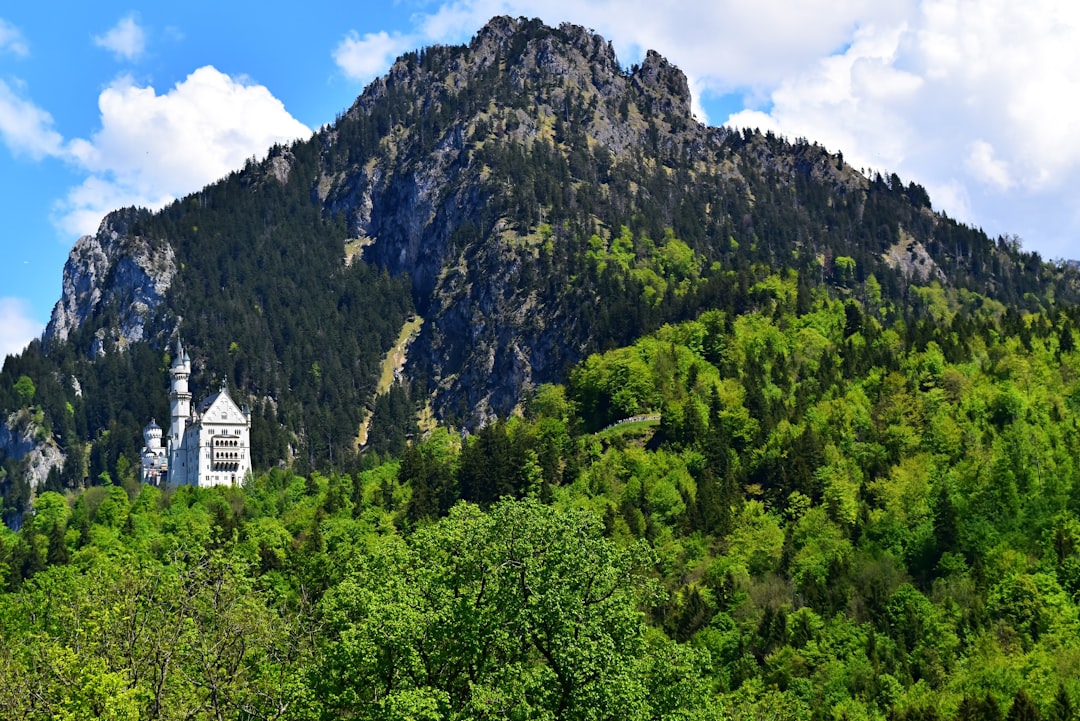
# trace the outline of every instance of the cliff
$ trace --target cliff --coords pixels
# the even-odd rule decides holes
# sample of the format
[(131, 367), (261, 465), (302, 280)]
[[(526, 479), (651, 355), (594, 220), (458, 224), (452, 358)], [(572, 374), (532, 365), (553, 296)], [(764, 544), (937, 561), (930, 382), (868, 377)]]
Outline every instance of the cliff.
[(111, 214), (105, 218), (96, 234), (81, 237), (74, 245), (65, 264), (61, 297), (55, 305), (44, 335), (46, 347), (65, 341), (77, 329), (90, 325), (98, 326), (90, 352), (94, 356), (104, 353), (107, 341), (121, 350), (132, 343), (149, 341), (160, 328), (156, 326), (165, 296), (176, 274), (175, 252), (167, 242), (155, 242), (129, 233), (130, 221), (137, 211), (125, 211)]
[(61, 469), (66, 459), (54, 439), (49, 437), (41, 423), (42, 419), (27, 409), (23, 409), (12, 413), (0, 422), (0, 453), (6, 459), (19, 464), (25, 476), (23, 480), (34, 490), (43, 484), (53, 468)]

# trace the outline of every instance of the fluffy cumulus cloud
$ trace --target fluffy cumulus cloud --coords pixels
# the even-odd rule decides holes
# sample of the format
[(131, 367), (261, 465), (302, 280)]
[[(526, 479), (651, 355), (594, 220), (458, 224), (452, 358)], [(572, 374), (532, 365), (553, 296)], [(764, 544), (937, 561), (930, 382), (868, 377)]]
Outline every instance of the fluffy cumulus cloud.
[(146, 33), (132, 14), (123, 18), (113, 27), (105, 33), (93, 38), (95, 45), (110, 51), (119, 59), (129, 61), (136, 60), (144, 53), (146, 44)]
[(42, 331), (41, 325), (31, 317), (31, 310), (28, 304), (21, 299), (8, 297), (0, 297), (0, 365), (8, 355), (15, 355), (22, 351), (28, 343), (40, 335)]
[[(855, 167), (892, 172), (925, 185), (937, 207), (992, 234), (1017, 233), (1046, 257), (1080, 257), (1080, 217), (1069, 189), (1080, 183), (1080, 132), (1075, 105), (1080, 89), (1080, 4), (1046, 0), (900, 0), (884, 3), (867, 0), (762, 0), (756, 3), (635, 0), (453, 0), (414, 16), (412, 30), (404, 35), (347, 36), (334, 56), (348, 75), (365, 80), (385, 70), (394, 55), (415, 46), (466, 40), (493, 15), (537, 16), (552, 24), (568, 20), (596, 30), (611, 40), (623, 63), (637, 62), (646, 48), (656, 49), (688, 74), (698, 116), (710, 122), (770, 129), (792, 138), (804, 137), (841, 152)], [(743, 108), (729, 117), (705, 117), (711, 100)]]
[(132, 204), (155, 208), (228, 174), (253, 156), (261, 156), (273, 144), (310, 136), (310, 129), (292, 117), (266, 87), (231, 77), (208, 65), (197, 70), (167, 92), (160, 94), (151, 86), (142, 86), (125, 76), (112, 83), (99, 97), (101, 128), (89, 139), (75, 139), (65, 145), (64, 155), (89, 175), (57, 206), (58, 221), (64, 229), (74, 233), (92, 232), (106, 212), (119, 206)]
[(210, 65), (198, 69), (165, 93), (159, 94), (153, 87), (140, 85), (127, 75), (114, 80), (99, 96), (100, 129), (89, 138), (66, 139), (56, 130), (51, 115), (26, 97), (22, 87), (13, 87), (0, 78), (0, 137), (13, 155), (39, 160), (48, 157), (62, 159), (87, 176), (55, 205), (54, 221), (64, 233), (83, 234), (95, 231), (105, 213), (128, 204), (157, 209), (185, 193), (192, 192), (244, 165), (249, 158), (263, 156), (272, 144), (308, 137), (312, 131), (289, 114), (281, 102), (264, 86), (226, 75)]

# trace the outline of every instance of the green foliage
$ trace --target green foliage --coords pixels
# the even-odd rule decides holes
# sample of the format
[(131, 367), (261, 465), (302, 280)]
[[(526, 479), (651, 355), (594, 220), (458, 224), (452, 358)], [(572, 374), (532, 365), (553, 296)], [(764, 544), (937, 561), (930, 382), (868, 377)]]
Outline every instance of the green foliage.
[(25, 375), (21, 375), (15, 383), (14, 388), (19, 403), (24, 406), (28, 406), (33, 400), (36, 390), (35, 386), (31, 378)]
[[(382, 718), (393, 705), (425, 707), (442, 718), (473, 718), (487, 710), (546, 712), (567, 718), (637, 718), (684, 707), (687, 698), (677, 691), (666, 698), (649, 695), (662, 671), (643, 664), (651, 650), (637, 606), (652, 599), (651, 584), (638, 574), (647, 558), (639, 546), (621, 550), (596, 534), (595, 520), (529, 503), (502, 502), (485, 514), (470, 506), (457, 506), (447, 518), (414, 534), (405, 544), (394, 543), (368, 562), (359, 564), (321, 603), (331, 638), (313, 672), (316, 692), (327, 701), (321, 713), (333, 717), (345, 712), (360, 718)], [(657, 702), (676, 705), (656, 709)]]
[[(490, 714), (528, 718), (710, 718), (709, 714), (931, 718), (981, 718), (993, 713), (1068, 718), (1080, 665), (1080, 531), (1077, 470), (1080, 355), (1057, 346), (1061, 318), (1024, 320), (1034, 331), (1027, 348), (997, 316), (959, 310), (948, 326), (897, 321), (887, 329), (858, 301), (815, 297), (799, 308), (797, 279), (778, 276), (761, 282), (762, 308), (737, 314), (715, 310), (581, 362), (567, 386), (541, 385), (519, 418), (494, 422), (466, 437), (443, 427), (409, 445), (400, 459), (355, 473), (276, 470), (255, 475), (244, 489), (142, 489), (133, 499), (122, 485), (94, 487), (72, 496), (42, 491), (20, 532), (0, 534), (0, 649), (4, 714), (56, 716), (78, 707), (118, 718), (237, 715), (309, 718), (474, 717)], [(593, 433), (632, 411), (651, 420)], [(958, 336), (957, 317), (974, 330)]]

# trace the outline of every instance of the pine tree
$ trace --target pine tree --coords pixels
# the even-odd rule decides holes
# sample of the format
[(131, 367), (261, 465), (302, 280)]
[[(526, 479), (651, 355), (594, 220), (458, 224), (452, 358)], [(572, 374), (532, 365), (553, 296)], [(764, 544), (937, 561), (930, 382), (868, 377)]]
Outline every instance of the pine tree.
[(1052, 702), (1047, 715), (1047, 721), (1074, 721), (1076, 717), (1074, 705), (1064, 685), (1059, 683), (1059, 687)]
[(1038, 708), (1030, 697), (1022, 687), (1015, 694), (1012, 705), (1006, 718), (1009, 721), (1041, 721), (1041, 715)]
[(51, 565), (67, 564), (69, 558), (68, 550), (66, 546), (66, 529), (58, 523), (53, 525), (49, 535), (49, 542), (47, 556), (47, 562)]

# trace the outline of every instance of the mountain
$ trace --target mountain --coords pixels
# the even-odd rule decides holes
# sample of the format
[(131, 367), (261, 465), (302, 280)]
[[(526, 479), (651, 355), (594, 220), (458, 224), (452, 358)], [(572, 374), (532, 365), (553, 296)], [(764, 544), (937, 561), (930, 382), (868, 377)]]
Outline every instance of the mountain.
[[(193, 355), (195, 389), (210, 390), (222, 376), (252, 408), (257, 467), (289, 462), (302, 469), (362, 462), (356, 451), (397, 452), (416, 429), (416, 413), (471, 430), (513, 413), (539, 384), (560, 380), (590, 352), (622, 346), (667, 323), (694, 318), (710, 307), (741, 313), (761, 302), (759, 283), (774, 273), (795, 273), (799, 289), (856, 298), (878, 293), (890, 318), (916, 320), (932, 312), (933, 287), (977, 296), (1018, 312), (1078, 298), (1077, 273), (1024, 252), (1013, 238), (993, 240), (934, 211), (925, 189), (894, 176), (867, 176), (814, 142), (702, 125), (693, 117), (686, 76), (652, 50), (639, 65), (623, 68), (606, 40), (580, 27), (501, 17), (491, 20), (466, 46), (435, 46), (404, 55), (339, 117), (307, 140), (271, 148), (267, 156), (158, 212), (127, 208), (108, 215), (97, 234), (78, 240), (64, 269), (63, 291), (43, 339), (5, 365), (0, 383), (0, 416), (60, 450), (29, 479), (22, 445), (8, 444), (1, 488), (9, 515), (22, 505), (32, 485), (71, 487), (108, 475), (132, 478), (143, 423), (167, 416), (168, 341), (178, 332)], [(384, 358), (414, 314), (423, 320), (402, 361), (400, 382), (377, 394)], [(28, 406), (38, 409), (37, 420), (15, 417)]]

